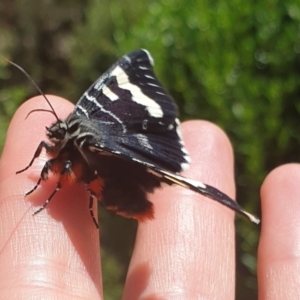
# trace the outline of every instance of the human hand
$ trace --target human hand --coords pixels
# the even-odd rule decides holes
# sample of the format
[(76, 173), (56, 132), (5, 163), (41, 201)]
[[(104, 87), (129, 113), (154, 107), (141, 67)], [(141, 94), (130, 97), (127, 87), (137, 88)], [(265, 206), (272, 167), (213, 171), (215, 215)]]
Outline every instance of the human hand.
[[(15, 172), (27, 166), (40, 141), (45, 139), (44, 127), (54, 122), (53, 115), (42, 112), (33, 113), (25, 120), (29, 111), (38, 107), (48, 109), (47, 104), (41, 97), (36, 97), (23, 105), (14, 116), (8, 134), (0, 165), (0, 299), (101, 299), (102, 295), (100, 255), (98, 234), (88, 212), (87, 194), (83, 185), (62, 188), (45, 210), (33, 218), (32, 213), (46, 200), (55, 187), (54, 180), (50, 180), (24, 200), (24, 194), (33, 187), (47, 158), (43, 153), (26, 172), (16, 175)], [(134, 252), (128, 272), (123, 299), (222, 299), (234, 299), (235, 277), (234, 213), (228, 209), (213, 201), (191, 191), (178, 187), (167, 187), (156, 192), (151, 198), (155, 205), (155, 220), (139, 224)], [(263, 219), (258, 261), (258, 275), (261, 299), (297, 299), (299, 276), (297, 258), (299, 239), (297, 205), (300, 195), (297, 188), (300, 177), (300, 169), (298, 165), (286, 165), (272, 172), (264, 184), (262, 190), (262, 205)], [(184, 123), (182, 129), (186, 145), (192, 158), (191, 169), (183, 175), (213, 185), (230, 196), (234, 197), (233, 155), (229, 141), (222, 131), (210, 123), (202, 121), (195, 121)], [(71, 104), (57, 97), (48, 96), (58, 115), (65, 118), (72, 109)]]

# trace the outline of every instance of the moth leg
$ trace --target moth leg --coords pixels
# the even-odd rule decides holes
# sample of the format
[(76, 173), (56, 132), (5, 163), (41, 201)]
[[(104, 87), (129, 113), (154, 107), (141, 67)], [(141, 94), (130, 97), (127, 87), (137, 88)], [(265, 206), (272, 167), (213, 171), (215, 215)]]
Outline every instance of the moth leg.
[[(56, 163), (59, 167), (61, 163), (61, 161), (57, 159), (53, 159), (48, 161), (47, 161), (43, 168), (41, 172), (41, 175), (37, 183), (33, 189), (30, 192), (26, 193), (26, 196), (34, 191), (39, 185), (42, 179), (43, 180), (47, 180), (48, 176), (49, 170), (51, 170)], [(55, 194), (60, 190), (62, 186), (61, 181), (61, 177), (55, 189), (49, 197), (45, 202), (38, 210), (33, 213), (33, 215), (35, 215), (42, 211), (48, 205)], [(61, 169), (60, 175), (68, 174), (72, 172), (72, 165), (71, 161), (68, 160), (64, 162), (64, 165), (62, 171)]]
[(25, 193), (25, 196), (27, 196), (36, 190), (40, 184), (43, 179), (44, 181), (48, 179), (49, 170), (51, 170), (54, 161), (56, 160), (52, 159), (52, 160), (48, 160), (45, 164), (42, 170), (39, 178), (35, 186), (29, 191)]
[(56, 188), (52, 193), (50, 196), (41, 207), (32, 214), (33, 215), (35, 215), (39, 213), (46, 208), (46, 207), (50, 202), (53, 197), (61, 188), (61, 186), (60, 182), (58, 182)]
[(16, 172), (16, 174), (17, 174), (21, 173), (25, 171), (30, 167), (31, 167), (35, 159), (40, 156), (42, 150), (44, 147), (47, 152), (51, 149), (51, 145), (48, 144), (44, 141), (42, 141), (37, 148), (35, 152), (33, 157), (28, 166), (21, 170)]
[(96, 177), (96, 179), (95, 179), (89, 183), (89, 188), (88, 190), (90, 194), (89, 203), (89, 209), (90, 215), (97, 229), (99, 229), (99, 226), (94, 214), (93, 210), (94, 200), (96, 200), (96, 201), (101, 198), (102, 191), (104, 183), (102, 179), (100, 177)]
[(89, 203), (89, 209), (90, 215), (97, 229), (99, 229), (99, 226), (94, 214), (93, 209), (94, 199), (98, 200), (97, 199), (96, 196), (90, 189), (88, 190), (90, 194)]

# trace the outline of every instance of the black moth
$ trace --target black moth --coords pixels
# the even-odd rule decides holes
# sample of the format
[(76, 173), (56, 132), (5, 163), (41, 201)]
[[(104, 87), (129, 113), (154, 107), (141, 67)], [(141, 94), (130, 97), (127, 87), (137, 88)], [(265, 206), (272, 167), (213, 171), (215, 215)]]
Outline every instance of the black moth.
[(90, 195), (89, 208), (92, 219), (98, 229), (98, 225), (92, 210), (94, 200), (99, 200), (108, 209), (112, 210), (121, 215), (139, 220), (152, 219), (154, 215), (153, 205), (147, 198), (147, 194), (152, 192), (164, 183), (171, 185), (176, 184), (189, 189), (213, 199), (245, 216), (255, 223), (259, 223), (259, 219), (243, 210), (239, 205), (225, 194), (213, 187), (203, 183), (183, 177), (177, 174), (189, 166), (190, 159), (181, 139), (177, 108), (172, 98), (165, 90), (155, 76), (153, 69), (153, 60), (148, 51), (141, 49), (124, 56), (96, 81), (83, 95), (79, 100), (72, 113), (64, 120), (60, 120), (48, 100), (50, 111), (57, 119), (48, 129), (46, 133), (50, 143), (42, 141), (39, 145), (31, 161), (27, 167), (16, 173), (21, 173), (29, 168), (44, 148), (50, 158), (43, 167), (37, 184), (26, 195), (32, 193), (40, 184), (42, 180), (47, 180), (49, 172), (60, 174), (56, 188), (46, 201), (43, 206), (33, 214), (37, 214), (47, 206), (53, 197), (63, 186), (66, 181), (84, 182), (87, 186)]

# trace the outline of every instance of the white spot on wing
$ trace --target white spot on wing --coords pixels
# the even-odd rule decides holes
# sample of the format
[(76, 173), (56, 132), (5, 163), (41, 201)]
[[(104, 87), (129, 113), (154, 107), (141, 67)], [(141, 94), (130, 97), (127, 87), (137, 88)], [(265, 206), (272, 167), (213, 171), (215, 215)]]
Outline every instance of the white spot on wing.
[(148, 138), (146, 138), (148, 137), (142, 134), (137, 134), (134, 136), (136, 136), (138, 141), (141, 146), (148, 149), (153, 150), (153, 148), (149, 142)]
[(154, 61), (150, 53), (148, 53), (150, 52), (145, 49), (142, 49), (147, 55), (150, 62), (153, 67), (154, 65)]
[(144, 70), (148, 70), (149, 68), (143, 66), (139, 66), (138, 65), (139, 69)]
[(111, 74), (112, 76), (116, 76), (117, 81), (120, 88), (128, 90), (131, 92), (133, 101), (142, 105), (146, 108), (150, 116), (154, 117), (159, 118), (163, 117), (163, 111), (160, 105), (155, 101), (144, 94), (138, 86), (133, 84), (129, 82), (129, 78), (125, 72), (121, 67), (117, 66), (112, 72)]
[(126, 60), (127, 60), (128, 63), (131, 63), (131, 58), (128, 56), (126, 55), (122, 57)]
[(170, 131), (174, 129), (174, 125), (173, 124), (169, 124), (168, 126), (168, 130), (170, 130)]
[(186, 163), (182, 163), (180, 164), (182, 171), (184, 171), (188, 170), (190, 166), (190, 162)]
[(107, 97), (112, 101), (115, 101), (119, 99), (118, 95), (117, 95), (110, 90), (112, 89), (110, 89), (105, 85), (103, 85), (103, 89), (102, 90), (103, 94)]
[(180, 164), (182, 165), (181, 166), (182, 170), (187, 170), (189, 167), (190, 162), (191, 164), (191, 159), (184, 145), (182, 138), (182, 134), (180, 128), (180, 123), (179, 119), (176, 118), (175, 120), (176, 126), (176, 131), (179, 137), (179, 141), (182, 147), (181, 146), (181, 151), (185, 154), (183, 158), (184, 158), (185, 162)]
[(154, 80), (156, 79), (152, 76), (145, 74), (144, 76), (147, 78)]
[(116, 150), (112, 150), (112, 153), (120, 155), (122, 153), (120, 151)]
[(148, 83), (148, 85), (156, 87), (159, 87), (160, 89), (160, 86), (156, 84), (150, 83)]
[(143, 130), (147, 130), (148, 126), (148, 121), (149, 120), (145, 119), (142, 121), (142, 128)]

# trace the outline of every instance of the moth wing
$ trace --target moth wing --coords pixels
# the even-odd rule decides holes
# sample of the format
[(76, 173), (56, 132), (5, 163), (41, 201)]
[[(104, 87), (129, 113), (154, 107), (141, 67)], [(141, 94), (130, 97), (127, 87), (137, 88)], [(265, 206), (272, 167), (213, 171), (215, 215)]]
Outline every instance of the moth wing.
[(186, 169), (189, 164), (189, 157), (181, 139), (177, 108), (175, 102), (158, 81), (153, 70), (153, 60), (147, 50), (138, 50), (124, 56), (106, 72), (85, 92), (76, 105), (74, 113), (93, 121), (93, 126), (97, 126), (102, 140), (97, 142), (112, 150), (116, 150), (130, 157), (134, 157), (152, 164), (158, 163), (158, 165), (171, 171), (176, 172)]

